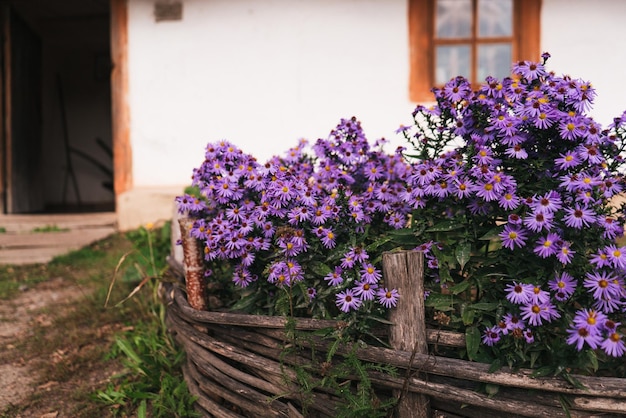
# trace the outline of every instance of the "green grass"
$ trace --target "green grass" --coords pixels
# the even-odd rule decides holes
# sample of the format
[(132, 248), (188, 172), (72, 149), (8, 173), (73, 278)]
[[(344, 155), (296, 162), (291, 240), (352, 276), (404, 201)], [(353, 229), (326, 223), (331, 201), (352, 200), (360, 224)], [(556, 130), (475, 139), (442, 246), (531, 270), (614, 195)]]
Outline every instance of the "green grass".
[(69, 228), (61, 228), (56, 225), (48, 225), (41, 227), (37, 227), (32, 230), (32, 232), (37, 233), (42, 233), (61, 232), (65, 232), (69, 231)]

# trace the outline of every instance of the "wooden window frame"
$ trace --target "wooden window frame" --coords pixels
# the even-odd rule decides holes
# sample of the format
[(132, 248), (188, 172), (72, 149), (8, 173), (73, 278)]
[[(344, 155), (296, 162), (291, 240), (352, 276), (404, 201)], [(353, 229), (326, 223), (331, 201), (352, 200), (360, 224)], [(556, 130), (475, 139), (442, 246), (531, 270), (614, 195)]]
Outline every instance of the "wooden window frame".
[[(408, 20), (410, 53), (409, 90), (410, 100), (416, 102), (434, 102), (434, 97), (431, 90), (435, 85), (434, 62), (435, 53), (434, 42), (434, 28), (436, 0), (409, 0)], [(513, 40), (512, 57), (513, 61), (526, 60), (540, 61), (540, 21), (542, 0), (513, 0)]]

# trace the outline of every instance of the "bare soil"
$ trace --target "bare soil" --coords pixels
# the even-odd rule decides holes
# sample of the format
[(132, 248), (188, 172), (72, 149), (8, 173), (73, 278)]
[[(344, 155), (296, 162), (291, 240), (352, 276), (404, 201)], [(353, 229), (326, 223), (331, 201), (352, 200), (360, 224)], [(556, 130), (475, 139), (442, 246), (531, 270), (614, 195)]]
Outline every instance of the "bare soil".
[(82, 417), (103, 417), (111, 415), (102, 404), (90, 398), (95, 391), (104, 388), (114, 374), (121, 370), (120, 365), (104, 359), (115, 333), (125, 327), (121, 323), (112, 321), (92, 327), (89, 318), (79, 318), (86, 315), (79, 309), (90, 302), (92, 289), (79, 285), (71, 280), (61, 277), (54, 277), (30, 288), (22, 287), (20, 294), (11, 300), (0, 301), (0, 417), (6, 418), (29, 417), (41, 418)]

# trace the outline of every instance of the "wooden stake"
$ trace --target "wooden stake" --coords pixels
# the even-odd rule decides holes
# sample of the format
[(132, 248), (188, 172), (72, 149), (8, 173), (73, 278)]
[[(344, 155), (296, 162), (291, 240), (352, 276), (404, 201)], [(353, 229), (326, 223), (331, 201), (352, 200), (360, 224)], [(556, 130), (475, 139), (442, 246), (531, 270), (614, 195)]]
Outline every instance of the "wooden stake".
[(193, 226), (193, 220), (188, 218), (181, 218), (179, 221), (181, 232), (181, 238), (183, 246), (184, 261), (183, 263), (188, 302), (190, 306), (197, 310), (207, 310), (207, 305), (205, 295), (206, 286), (204, 275), (204, 268), (202, 258), (202, 252), (198, 240), (190, 235), (190, 231)]
[[(428, 354), (428, 349), (426, 331), (424, 307), (424, 291), (423, 280), (424, 268), (423, 253), (415, 251), (385, 252), (382, 259), (384, 281), (387, 288), (397, 288), (400, 295), (397, 306), (390, 311), (390, 319), (393, 324), (390, 328), (389, 340), (392, 348), (417, 354)], [(396, 416), (405, 417), (426, 418), (430, 416), (429, 400), (427, 396), (416, 393), (408, 392), (408, 378), (414, 374), (411, 363), (407, 367), (407, 383), (403, 389), (395, 392), (399, 399), (396, 409)]]

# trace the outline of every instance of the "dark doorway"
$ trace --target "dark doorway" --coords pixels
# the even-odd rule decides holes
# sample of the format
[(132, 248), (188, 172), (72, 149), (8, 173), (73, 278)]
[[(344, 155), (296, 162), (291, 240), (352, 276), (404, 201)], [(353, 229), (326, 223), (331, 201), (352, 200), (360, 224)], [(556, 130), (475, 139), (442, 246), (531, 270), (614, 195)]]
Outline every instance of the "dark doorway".
[(109, 0), (15, 0), (3, 3), (1, 29), (5, 47), (1, 52), (3, 69), (1, 131), (4, 158), (0, 162), (2, 213), (81, 212), (114, 210), (111, 113)]

